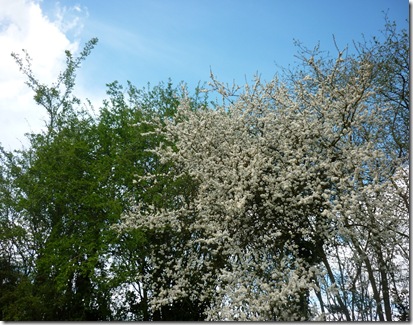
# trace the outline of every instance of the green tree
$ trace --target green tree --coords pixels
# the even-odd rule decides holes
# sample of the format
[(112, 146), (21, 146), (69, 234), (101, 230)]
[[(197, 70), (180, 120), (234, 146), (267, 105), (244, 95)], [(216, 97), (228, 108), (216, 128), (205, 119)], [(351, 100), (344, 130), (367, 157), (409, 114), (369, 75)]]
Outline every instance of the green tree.
[[(154, 270), (149, 257), (162, 245), (174, 245), (180, 240), (172, 230), (168, 236), (161, 238), (146, 228), (119, 236), (111, 226), (117, 223), (121, 215), (130, 211), (131, 201), (160, 207), (175, 204), (176, 192), (186, 190), (189, 196), (192, 189), (185, 181), (173, 182), (171, 177), (159, 177), (154, 188), (154, 180), (138, 184), (134, 182), (136, 175), (168, 172), (172, 165), (162, 163), (150, 150), (159, 146), (163, 138), (150, 133), (154, 131), (153, 120), (171, 120), (179, 104), (182, 87), (173, 87), (171, 82), (151, 88), (139, 90), (129, 83), (125, 89), (118, 82), (108, 83), (107, 97), (96, 118), (81, 107), (80, 100), (73, 95), (76, 71), (97, 42), (94, 38), (86, 45), (79, 58), (74, 58), (66, 51), (67, 63), (66, 70), (59, 75), (57, 82), (49, 86), (43, 84), (32, 74), (30, 58), (26, 52), (25, 60), (13, 54), (22, 71), (28, 78), (28, 85), (35, 93), (34, 100), (48, 112), (45, 131), (39, 134), (29, 134), (30, 148), (14, 153), (2, 152), (2, 188), (6, 195), (2, 199), (2, 245), (8, 248), (9, 256), (4, 255), (5, 302), (2, 308), (3, 319), (30, 320), (95, 320), (124, 319), (146, 320), (199, 319), (202, 315), (197, 305), (190, 301), (182, 302), (159, 312), (150, 307), (150, 298), (156, 288), (160, 270)], [(194, 105), (200, 105), (201, 99), (194, 99)], [(18, 273), (27, 268), (24, 278)], [(170, 259), (176, 253), (172, 250)]]
[[(103, 150), (108, 153), (107, 156), (114, 157), (112, 167), (113, 179), (121, 190), (122, 210), (125, 215), (129, 213), (134, 202), (146, 207), (165, 208), (182, 204), (181, 200), (187, 200), (193, 195), (194, 187), (188, 178), (174, 180), (174, 175), (179, 172), (174, 169), (174, 163), (165, 163), (152, 151), (167, 140), (161, 135), (157, 135), (154, 131), (157, 124), (173, 119), (183, 94), (182, 87), (173, 87), (169, 81), (166, 86), (162, 84), (151, 89), (138, 90), (130, 84), (125, 89), (117, 83), (110, 84), (108, 90), (111, 99), (105, 102), (100, 115), (98, 127), (105, 146)], [(118, 307), (118, 317), (139, 320), (199, 320), (204, 318), (203, 311), (206, 307), (196, 300), (184, 299), (173, 304), (157, 308), (150, 304), (164, 283), (161, 279), (167, 281), (167, 285), (173, 285), (173, 279), (167, 279), (162, 266), (155, 263), (162, 255), (158, 253), (160, 249), (169, 249), (168, 258), (162, 260), (161, 264), (173, 263), (181, 252), (179, 248), (185, 244), (187, 238), (193, 235), (189, 230), (184, 234), (179, 232), (165, 224), (165, 233), (160, 233), (144, 227), (139, 229), (122, 233), (113, 248), (114, 261), (111, 266), (112, 273), (117, 274), (113, 282), (128, 298), (123, 305)], [(205, 105), (206, 99), (196, 93), (193, 97), (192, 105), (197, 107)], [(136, 176), (143, 177), (150, 174), (155, 176), (136, 182)], [(194, 276), (192, 281), (195, 286), (197, 281)], [(134, 316), (125, 316), (132, 311)]]
[[(28, 150), (22, 150), (18, 156), (20, 160), (16, 167), (19, 173), (14, 175), (13, 186), (16, 198), (15, 206), (21, 221), (21, 228), (31, 240), (27, 249), (32, 259), (31, 263), (30, 282), (33, 288), (31, 294), (38, 300), (41, 307), (24, 319), (39, 320), (96, 320), (109, 318), (109, 296), (102, 290), (97, 290), (97, 273), (104, 273), (104, 262), (101, 257), (107, 246), (108, 224), (113, 216), (106, 211), (112, 211), (112, 201), (100, 188), (99, 172), (101, 167), (94, 153), (95, 136), (93, 132), (93, 120), (88, 113), (79, 109), (80, 100), (72, 94), (75, 83), (76, 70), (94, 47), (98, 39), (93, 39), (88, 42), (78, 58), (73, 58), (70, 52), (66, 51), (66, 68), (58, 77), (57, 82), (49, 86), (38, 81), (32, 73), (30, 58), (26, 52), (25, 62), (16, 54), (12, 54), (28, 79), (27, 85), (35, 92), (34, 100), (48, 112), (45, 132), (29, 135), (31, 146)], [(15, 247), (23, 249), (18, 242)]]

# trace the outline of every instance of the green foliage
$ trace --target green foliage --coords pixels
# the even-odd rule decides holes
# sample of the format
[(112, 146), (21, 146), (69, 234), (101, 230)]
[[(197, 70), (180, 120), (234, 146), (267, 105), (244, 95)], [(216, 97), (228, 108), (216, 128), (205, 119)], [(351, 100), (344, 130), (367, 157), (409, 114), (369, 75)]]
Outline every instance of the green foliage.
[[(158, 170), (160, 175), (172, 167), (160, 163), (159, 159), (149, 151), (159, 145), (162, 138), (147, 134), (153, 131), (153, 120), (172, 118), (177, 108), (183, 87), (173, 87), (172, 82), (141, 90), (128, 83), (126, 89), (117, 82), (107, 85), (108, 99), (104, 101), (98, 117), (93, 117), (85, 110), (80, 108), (80, 100), (72, 94), (75, 83), (76, 71), (97, 43), (97, 39), (91, 39), (77, 58), (66, 52), (66, 68), (51, 87), (42, 83), (32, 74), (30, 56), (25, 52), (25, 60), (13, 54), (21, 70), (28, 79), (27, 84), (35, 93), (34, 100), (48, 112), (47, 129), (42, 134), (28, 134), (31, 145), (28, 149), (10, 153), (2, 150), (0, 186), (4, 194), (0, 200), (1, 214), (0, 242), (2, 247), (4, 265), (1, 315), (3, 320), (96, 320), (127, 319), (133, 309), (133, 319), (152, 319), (148, 304), (148, 293), (127, 290), (125, 298), (120, 306), (113, 305), (112, 298), (118, 287), (128, 283), (135, 285), (138, 278), (148, 275), (151, 271), (147, 263), (148, 257), (161, 242), (154, 234), (138, 230), (119, 236), (112, 226), (118, 223), (122, 213), (127, 213), (132, 201), (160, 206), (170, 204), (176, 187), (185, 188), (187, 184), (171, 182), (166, 178), (159, 177), (157, 186), (153, 187), (151, 182), (138, 184), (134, 182), (137, 176)], [(136, 297), (141, 294), (140, 303), (136, 303)], [(156, 279), (155, 274), (151, 274), (152, 279)]]

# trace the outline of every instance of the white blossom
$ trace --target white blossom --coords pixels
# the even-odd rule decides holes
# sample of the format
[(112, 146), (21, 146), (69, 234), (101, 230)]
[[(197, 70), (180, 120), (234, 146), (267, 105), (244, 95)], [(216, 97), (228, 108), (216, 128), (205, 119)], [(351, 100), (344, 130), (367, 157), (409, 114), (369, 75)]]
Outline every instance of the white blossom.
[[(337, 284), (333, 272), (342, 265), (351, 273), (355, 267), (346, 263), (350, 260), (360, 260), (359, 266), (369, 262), (362, 252), (385, 259), (382, 266), (397, 267), (396, 254), (402, 261), (408, 259), (408, 227), (406, 210), (400, 196), (393, 193), (404, 193), (408, 187), (399, 186), (404, 169), (392, 178), (384, 156), (375, 146), (373, 140), (355, 141), (354, 137), (367, 124), (381, 125), (375, 116), (380, 107), (368, 104), (374, 93), (370, 84), (371, 66), (363, 62), (357, 67), (357, 73), (348, 75), (345, 83), (339, 83), (335, 80), (337, 73), (346, 74), (345, 61), (340, 55), (332, 71), (320, 80), (309, 74), (297, 81), (293, 91), (276, 79), (264, 84), (257, 78), (254, 84), (245, 86), (244, 91), (232, 104), (194, 110), (189, 99), (183, 99), (175, 117), (157, 130), (177, 148), (161, 145), (156, 151), (162, 162), (173, 162), (178, 170), (198, 184), (193, 200), (177, 209), (162, 209), (136, 204), (135, 211), (124, 216), (124, 227), (144, 227), (162, 232), (167, 224), (178, 234), (184, 231), (193, 231), (194, 235), (182, 247), (182, 261), (173, 261), (164, 272), (174, 284), (170, 286), (166, 285), (153, 296), (153, 306), (159, 306), (184, 296), (198, 296), (200, 300), (213, 298), (208, 311), (208, 320), (298, 320), (309, 297), (322, 291), (325, 305), (336, 303), (341, 299), (347, 299), (343, 294), (345, 284)], [(314, 319), (334, 317), (333, 312), (326, 310), (321, 312), (316, 302), (310, 306)], [(215, 81), (214, 88), (227, 100), (238, 88), (230, 89)], [(201, 271), (200, 281), (194, 289), (190, 284), (190, 275)], [(394, 243), (397, 232), (404, 241), (401, 245)], [(381, 256), (375, 247), (377, 242), (384, 247)], [(313, 59), (308, 63), (318, 72), (317, 62)], [(215, 260), (226, 261), (219, 267), (213, 264)], [(388, 182), (380, 182), (378, 177), (387, 177)], [(315, 88), (308, 85), (316, 82), (319, 86)], [(390, 251), (399, 245), (400, 251)], [(373, 179), (367, 182), (367, 175)]]

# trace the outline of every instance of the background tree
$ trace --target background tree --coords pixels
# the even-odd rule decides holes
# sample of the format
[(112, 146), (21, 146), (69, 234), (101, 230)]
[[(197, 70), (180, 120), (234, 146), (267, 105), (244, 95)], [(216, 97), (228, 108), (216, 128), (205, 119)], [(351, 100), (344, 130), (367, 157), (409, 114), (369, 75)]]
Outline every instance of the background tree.
[[(153, 133), (155, 120), (161, 123), (173, 117), (181, 97), (181, 87), (174, 88), (170, 81), (166, 86), (162, 84), (150, 90), (138, 90), (130, 84), (125, 89), (117, 83), (109, 85), (110, 100), (105, 102), (99, 120), (98, 127), (102, 135), (105, 155), (111, 157), (112, 175), (118, 198), (122, 203), (122, 211), (127, 214), (131, 209), (131, 202), (139, 203), (148, 209), (152, 206), (161, 207), (181, 205), (176, 193), (180, 194), (181, 200), (191, 196), (193, 188), (188, 182), (180, 180), (175, 181), (172, 164), (163, 164), (152, 151), (166, 139)], [(202, 311), (195, 301), (188, 300), (158, 309), (150, 305), (150, 299), (160, 287), (163, 269), (153, 264), (152, 260), (158, 258), (160, 249), (168, 249), (170, 255), (161, 263), (172, 263), (177, 256), (182, 239), (172, 228), (165, 226), (165, 233), (162, 235), (150, 229), (140, 229), (123, 233), (112, 247), (113, 260), (110, 271), (117, 275), (113, 278), (115, 287), (123, 291), (128, 298), (118, 310), (119, 316), (129, 314), (128, 317), (136, 320), (198, 320), (202, 318)], [(206, 99), (196, 95), (193, 100), (193, 106), (203, 105)], [(135, 182), (137, 175), (141, 176), (152, 173), (153, 177), (142, 182)], [(132, 309), (134, 315), (130, 315)]]

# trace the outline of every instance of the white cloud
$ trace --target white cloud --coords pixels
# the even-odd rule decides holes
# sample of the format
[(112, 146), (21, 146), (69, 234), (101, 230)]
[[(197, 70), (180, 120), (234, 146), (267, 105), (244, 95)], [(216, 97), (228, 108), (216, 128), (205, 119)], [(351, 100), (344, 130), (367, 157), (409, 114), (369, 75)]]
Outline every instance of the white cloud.
[(75, 11), (81, 13), (82, 9), (78, 6), (73, 8), (69, 13), (67, 8), (61, 8), (55, 15), (55, 19), (51, 20), (42, 10), (39, 2), (34, 0), (0, 0), (0, 121), (0, 144), (8, 150), (21, 148), (21, 143), (28, 144), (23, 134), (30, 131), (39, 131), (44, 125), (43, 121), (46, 116), (44, 109), (34, 103), (32, 91), (24, 84), (25, 78), (11, 56), (12, 52), (22, 54), (21, 50), (26, 49), (32, 59), (32, 70), (41, 82), (48, 83), (55, 81), (58, 74), (64, 67), (65, 62), (64, 51), (69, 50), (75, 53), (78, 49), (78, 42), (69, 40), (67, 33), (75, 29), (75, 36), (82, 26), (79, 16), (74, 15)]

